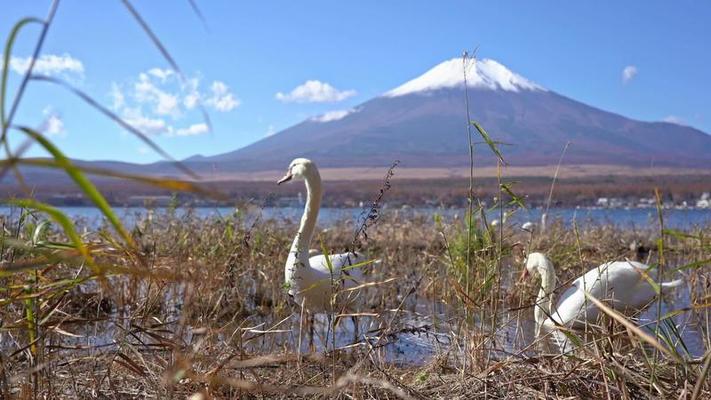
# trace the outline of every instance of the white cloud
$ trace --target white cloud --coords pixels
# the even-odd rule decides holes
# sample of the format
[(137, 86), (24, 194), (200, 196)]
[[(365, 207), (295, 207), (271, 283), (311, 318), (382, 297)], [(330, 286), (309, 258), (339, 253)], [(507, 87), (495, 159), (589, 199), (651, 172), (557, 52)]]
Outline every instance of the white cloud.
[(314, 102), (336, 102), (341, 101), (356, 95), (358, 93), (354, 90), (348, 90), (340, 91), (327, 83), (316, 80), (309, 80), (295, 88), (289, 93), (285, 94), (281, 92), (276, 93), (275, 98), (280, 101), (285, 102), (307, 103)]
[(164, 82), (169, 78), (174, 75), (174, 71), (170, 69), (153, 68), (148, 71), (148, 75), (149, 74), (161, 80), (161, 82)]
[(201, 79), (199, 75), (183, 80), (171, 69), (152, 68), (141, 73), (135, 78), (122, 83), (112, 83), (109, 93), (113, 110), (123, 119), (135, 128), (147, 134), (173, 136), (190, 136), (203, 134), (210, 131), (206, 123), (194, 123), (183, 128), (176, 127), (185, 125), (184, 119), (190, 117), (190, 112), (202, 103), (205, 107), (220, 112), (228, 112), (240, 106), (240, 101), (223, 81), (213, 81), (208, 89), (203, 93), (200, 87)]
[(638, 73), (638, 70), (636, 66), (632, 65), (628, 65), (623, 69), (622, 74), (622, 79), (623, 83), (627, 83), (631, 81)]
[[(33, 74), (56, 76), (61, 75), (71, 77), (77, 77), (82, 78), (84, 73), (84, 68), (83, 63), (79, 60), (66, 53), (61, 55), (46, 54), (37, 59), (33, 68)], [(28, 69), (33, 57), (17, 57), (13, 56), (10, 60), (10, 68), (15, 72), (19, 74), (24, 74)]]
[(114, 82), (112, 82), (111, 89), (109, 94), (112, 99), (112, 107), (115, 111), (121, 108), (125, 105), (125, 97), (120, 86)]
[(218, 111), (225, 112), (232, 110), (240, 105), (240, 101), (236, 99), (233, 94), (225, 83), (220, 81), (213, 81), (211, 88), (212, 95), (206, 99), (205, 104), (212, 107)]
[(272, 125), (270, 124), (267, 129), (265, 136), (271, 136), (277, 133), (276, 128)]
[(352, 110), (340, 110), (330, 111), (318, 116), (311, 118), (313, 121), (320, 122), (327, 122), (339, 120), (355, 111), (351, 109)]
[(141, 72), (138, 82), (135, 83), (134, 88), (134, 95), (136, 100), (140, 103), (144, 103), (152, 105), (154, 107), (153, 111), (159, 115), (167, 115), (176, 116), (180, 114), (178, 95), (169, 93), (159, 88), (152, 82), (147, 74)]
[(150, 151), (151, 150), (147, 147), (143, 146), (139, 146), (137, 149), (137, 152), (142, 155), (148, 154)]
[(685, 120), (679, 117), (672, 115), (670, 115), (666, 117), (662, 120), (665, 122), (671, 123), (679, 125), (686, 126), (687, 124)]
[(208, 126), (204, 123), (198, 123), (189, 126), (188, 128), (178, 129), (174, 132), (176, 136), (189, 136), (200, 135), (209, 132)]
[(62, 135), (65, 133), (64, 124), (62, 119), (58, 115), (54, 114), (50, 115), (46, 122), (46, 133), (51, 136)]
[(123, 110), (122, 117), (125, 122), (142, 132), (151, 135), (155, 135), (167, 133), (170, 133), (172, 130), (168, 123), (162, 118), (153, 118), (145, 116), (139, 108), (127, 108)]
[(197, 105), (199, 101), (199, 95), (195, 93), (196, 94), (189, 94), (185, 96), (183, 100), (183, 104), (186, 108), (190, 110), (194, 109)]
[(125, 120), (128, 124), (142, 132), (148, 134), (155, 135), (164, 133), (169, 131), (168, 126), (165, 120), (161, 119), (154, 118), (150, 118), (143, 116), (133, 118), (126, 118)]
[(185, 85), (184, 90), (186, 94), (183, 99), (183, 105), (189, 110), (194, 109), (198, 104), (200, 100), (199, 85), (199, 78), (192, 78), (187, 81)]
[(43, 111), (43, 115), (46, 117), (40, 129), (41, 131), (49, 136), (54, 136), (65, 137), (66, 133), (63, 121), (58, 113), (50, 107), (46, 107)]

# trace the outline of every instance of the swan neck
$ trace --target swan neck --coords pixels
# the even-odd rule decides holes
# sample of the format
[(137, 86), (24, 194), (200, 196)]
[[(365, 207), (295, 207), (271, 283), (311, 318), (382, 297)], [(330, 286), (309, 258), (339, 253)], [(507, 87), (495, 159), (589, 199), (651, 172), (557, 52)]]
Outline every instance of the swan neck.
[(305, 184), (307, 193), (305, 206), (298, 231), (292, 246), (292, 251), (296, 251), (300, 258), (304, 255), (308, 258), (308, 251), (310, 243), (312, 239), (318, 217), (322, 195), (321, 180), (318, 171), (314, 171), (314, 173), (305, 177)]
[(540, 327), (543, 323), (553, 311), (553, 290), (555, 289), (556, 279), (554, 268), (550, 263), (544, 262), (539, 265), (538, 269), (541, 276), (541, 287), (540, 287), (537, 299), (537, 305), (535, 315), (536, 324)]

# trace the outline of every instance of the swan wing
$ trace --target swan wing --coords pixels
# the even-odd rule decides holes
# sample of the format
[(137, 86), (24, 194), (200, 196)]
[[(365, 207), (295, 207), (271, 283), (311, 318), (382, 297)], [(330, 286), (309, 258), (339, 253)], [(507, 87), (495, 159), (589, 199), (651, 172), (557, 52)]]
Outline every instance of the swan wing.
[(650, 266), (637, 262), (631, 261), (619, 261), (601, 265), (600, 281), (602, 282), (600, 293), (594, 294), (598, 299), (610, 301), (613, 306), (624, 312), (634, 311), (646, 305), (657, 295), (645, 276)]
[[(344, 283), (344, 287), (353, 287), (363, 283), (363, 274), (360, 268), (349, 268), (349, 266), (356, 265), (367, 260), (362, 254), (353, 253), (329, 254), (330, 263), (333, 269), (333, 279), (340, 279), (343, 273)], [(331, 272), (329, 268), (329, 263), (324, 255), (318, 255), (310, 258), (310, 264), (313, 270), (324, 279), (331, 279)]]
[(643, 275), (649, 267), (641, 263), (628, 261), (606, 263), (592, 269), (574, 281), (569, 289), (565, 291), (561, 297), (553, 318), (560, 323), (565, 324), (576, 321), (576, 325), (584, 321), (594, 322), (598, 317), (599, 309), (585, 299), (585, 292), (598, 299), (607, 302), (616, 309), (624, 313), (634, 312), (648, 304), (655, 297), (655, 292)]

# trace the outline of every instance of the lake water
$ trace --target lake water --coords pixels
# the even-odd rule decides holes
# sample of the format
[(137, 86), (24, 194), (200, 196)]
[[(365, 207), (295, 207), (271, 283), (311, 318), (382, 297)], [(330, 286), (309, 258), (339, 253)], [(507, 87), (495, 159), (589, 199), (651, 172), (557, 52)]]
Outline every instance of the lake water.
[[(638, 229), (647, 228), (658, 228), (658, 219), (657, 210), (653, 208), (551, 208), (548, 215), (548, 223), (559, 220), (568, 226), (574, 222), (580, 225), (597, 224), (611, 224), (624, 228)], [(665, 227), (680, 229), (690, 229), (696, 227), (711, 225), (711, 209), (686, 208), (682, 209), (671, 208), (663, 211)], [(460, 208), (430, 208), (390, 207), (384, 206), (380, 213), (382, 217), (395, 216), (404, 218), (429, 217), (438, 214), (447, 219), (464, 216), (465, 210)], [(298, 207), (272, 207), (260, 208), (254, 207), (243, 211), (248, 217), (296, 223), (300, 219), (303, 209)], [(360, 208), (322, 208), (319, 214), (319, 225), (326, 226), (345, 220), (357, 221), (364, 211)], [(91, 226), (99, 226), (103, 221), (101, 213), (95, 207), (59, 207), (62, 211), (74, 219), (82, 221)], [(230, 207), (199, 207), (190, 209), (178, 208), (175, 215), (181, 216), (189, 212), (200, 218), (224, 218), (234, 214), (237, 209)], [(543, 209), (517, 210), (507, 218), (507, 223), (519, 225), (527, 221), (539, 222)], [(126, 225), (131, 226), (137, 221), (145, 217), (149, 211), (142, 207), (126, 207), (115, 209)], [(19, 209), (0, 205), (0, 215), (15, 217), (19, 216)], [(498, 209), (487, 213), (488, 221), (500, 218)], [(165, 213), (167, 209), (158, 207), (150, 211), (158, 214)]]

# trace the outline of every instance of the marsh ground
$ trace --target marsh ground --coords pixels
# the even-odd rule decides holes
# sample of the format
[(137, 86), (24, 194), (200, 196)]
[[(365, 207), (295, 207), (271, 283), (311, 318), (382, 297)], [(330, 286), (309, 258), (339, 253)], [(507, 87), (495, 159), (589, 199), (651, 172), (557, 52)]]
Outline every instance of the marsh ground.
[[(291, 304), (283, 289), (283, 261), (296, 226), (285, 221), (266, 221), (241, 215), (207, 219), (166, 212), (138, 222), (131, 233), (136, 243), (133, 250), (121, 245), (105, 230), (86, 230), (83, 237), (95, 256), (95, 266), (87, 265), (60, 244), (66, 238), (42, 223), (42, 214), (26, 214), (21, 220), (3, 221), (4, 243), (2, 258), (5, 270), (2, 298), (2, 392), (14, 398), (206, 398), (325, 397), (356, 398), (689, 398), (700, 378), (702, 396), (711, 396), (708, 378), (702, 371), (702, 357), (711, 347), (709, 303), (710, 286), (708, 227), (685, 232), (650, 229), (627, 230), (605, 225), (571, 226), (553, 223), (544, 233), (531, 234), (512, 226), (489, 231), (478, 224), (472, 231), (471, 262), (467, 268), (466, 226), (462, 220), (445, 221), (429, 217), (408, 218), (384, 217), (355, 242), (383, 264), (368, 271), (368, 286), (361, 289), (360, 336), (355, 340), (349, 318), (337, 318), (343, 309), (315, 318), (313, 339), (298, 306)], [(609, 317), (600, 322), (597, 335), (581, 336), (587, 343), (571, 355), (544, 354), (531, 336), (531, 317), (537, 282), (515, 283), (524, 253), (530, 250), (546, 251), (555, 263), (562, 283), (607, 260), (643, 257), (649, 264), (659, 264), (662, 250), (664, 276), (682, 276), (687, 281), (682, 293), (666, 298), (658, 312), (656, 303), (635, 322), (672, 354), (667, 356)], [(322, 228), (312, 247), (337, 251), (354, 246), (355, 223), (346, 221)], [(659, 317), (665, 320), (656, 332), (654, 321)], [(335, 343), (329, 318), (336, 323)], [(629, 250), (633, 240), (640, 246)]]

